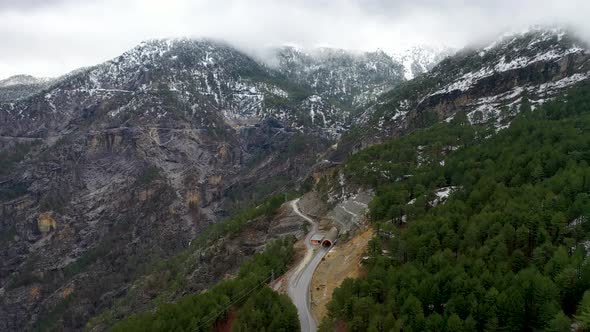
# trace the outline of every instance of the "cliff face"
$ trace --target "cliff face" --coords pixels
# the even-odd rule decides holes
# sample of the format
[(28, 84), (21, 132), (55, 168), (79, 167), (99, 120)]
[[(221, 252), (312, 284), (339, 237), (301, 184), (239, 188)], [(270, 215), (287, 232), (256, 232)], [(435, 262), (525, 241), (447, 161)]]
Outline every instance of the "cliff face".
[(586, 45), (565, 30), (538, 28), (519, 34), (506, 36), (483, 48), (467, 48), (442, 61), (428, 73), (402, 84), (381, 96), (379, 101), (356, 116), (356, 129), (353, 136), (344, 138), (341, 147), (341, 154), (345, 151), (353, 151), (418, 128), (426, 127), (440, 121), (450, 121), (456, 114), (465, 115), (472, 124), (492, 126), (498, 130), (505, 127), (516, 113), (520, 112), (523, 102), (534, 107), (562, 94), (570, 87), (590, 78), (590, 55)]
[(258, 200), (273, 192), (291, 189), (305, 177), (316, 156), (331, 143), (336, 130), (329, 121), (309, 120), (309, 107), (317, 112), (334, 106), (314, 103), (305, 98), (291, 96), (299, 87), (290, 88), (280, 75), (226, 45), (207, 41), (176, 40), (147, 42), (114, 60), (75, 74), (30, 97), (0, 105), (0, 189), (0, 331), (30, 329), (58, 308), (63, 329), (78, 329), (92, 316), (110, 305), (113, 300), (125, 293), (128, 286), (158, 260), (179, 252), (206, 227), (222, 218), (231, 210)]

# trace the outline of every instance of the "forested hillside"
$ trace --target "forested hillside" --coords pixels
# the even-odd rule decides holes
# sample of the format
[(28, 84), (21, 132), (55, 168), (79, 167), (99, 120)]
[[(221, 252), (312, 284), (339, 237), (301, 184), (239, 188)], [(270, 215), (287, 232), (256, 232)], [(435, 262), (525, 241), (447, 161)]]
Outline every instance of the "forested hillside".
[[(194, 329), (197, 325), (204, 330), (208, 329), (225, 321), (228, 315), (244, 304), (250, 309), (239, 312), (238, 318), (242, 321), (238, 326), (249, 326), (252, 313), (270, 314), (270, 310), (283, 310), (287, 312), (285, 320), (289, 320), (290, 302), (265, 286), (273, 276), (277, 277), (284, 272), (292, 258), (292, 244), (294, 240), (290, 235), (269, 237), (268, 243), (263, 253), (255, 254), (253, 249), (248, 249), (249, 242), (243, 233), (252, 233), (252, 229), (264, 229), (266, 224), (275, 218), (285, 198), (294, 198), (296, 194), (272, 196), (257, 205), (236, 211), (232, 216), (213, 225), (191, 243), (190, 247), (172, 258), (154, 262), (147, 276), (136, 281), (128, 292), (109, 308), (93, 318), (83, 329), (91, 331), (107, 330), (117, 323), (118, 328), (137, 330), (144, 330), (146, 324), (153, 324), (152, 330), (168, 330), (174, 327)], [(216, 274), (219, 269), (228, 269), (225, 260), (235, 261), (233, 265), (242, 267), (230, 272), (238, 277), (231, 280), (207, 285), (211, 290), (201, 294), (203, 281)], [(44, 317), (43, 322), (45, 326), (54, 326), (62, 313), (52, 313)], [(274, 304), (270, 307), (259, 306), (260, 298), (272, 299)], [(231, 246), (238, 246), (243, 252), (237, 254)], [(167, 312), (176, 312), (173, 316), (163, 316)], [(177, 318), (191, 316), (187, 321)], [(133, 316), (139, 309), (145, 312)]]
[[(232, 328), (235, 331), (291, 331), (300, 329), (296, 309), (286, 295), (279, 295), (266, 286), (274, 274), (279, 275), (285, 272), (293, 254), (292, 244), (294, 239), (286, 238), (268, 245), (264, 253), (256, 255), (253, 259), (242, 266), (237, 277), (220, 283), (211, 289), (199, 294), (187, 295), (175, 303), (164, 303), (158, 306), (154, 312), (144, 312), (132, 316), (114, 326), (112, 331), (211, 331), (217, 323), (226, 319), (230, 311), (238, 311), (237, 318)], [(239, 309), (243, 305), (244, 310)]]
[(570, 91), (565, 97), (533, 110), (525, 99), (519, 114), (507, 129), (496, 132), (470, 125), (464, 116), (363, 151), (351, 158), (344, 168), (348, 179), (376, 189), (377, 196), (370, 206), (371, 219), (378, 235), (369, 245), (366, 277), (358, 280), (347, 279), (334, 293), (327, 318), (322, 322), (321, 330), (328, 331), (343, 325), (350, 331), (531, 331), (539, 330), (568, 331), (574, 322), (584, 329), (590, 328), (590, 270), (587, 257), (590, 252), (590, 166), (590, 86), (586, 85)]

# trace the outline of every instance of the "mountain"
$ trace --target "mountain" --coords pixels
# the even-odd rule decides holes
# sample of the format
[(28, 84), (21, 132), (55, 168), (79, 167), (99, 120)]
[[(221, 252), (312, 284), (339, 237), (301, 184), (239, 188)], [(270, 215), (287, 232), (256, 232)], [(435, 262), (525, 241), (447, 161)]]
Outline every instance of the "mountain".
[[(68, 74), (29, 96), (0, 104), (0, 253), (0, 330), (30, 329), (45, 323), (48, 317), (59, 317), (58, 326), (67, 329), (79, 329), (93, 316), (124, 295), (131, 283), (165, 259), (185, 250), (204, 230), (238, 209), (255, 204), (272, 194), (298, 189), (309, 177), (312, 167), (347, 128), (350, 122), (350, 107), (340, 89), (344, 81), (347, 93), (370, 93), (385, 81), (395, 85), (401, 78), (401, 68), (383, 53), (353, 56), (339, 50), (322, 50), (321, 68), (309, 63), (302, 71), (289, 72), (286, 66), (271, 67), (222, 42), (210, 40), (168, 39), (147, 41), (112, 60)], [(194, 271), (212, 271), (191, 280), (190, 288), (197, 292), (209, 286), (254, 252), (241, 240), (237, 245), (247, 248), (231, 260), (204, 262)], [(270, 227), (261, 232), (260, 241), (283, 234)], [(366, 81), (364, 72), (374, 72), (374, 77)], [(310, 84), (312, 76), (319, 84)], [(56, 305), (63, 311), (55, 314)]]
[(41, 91), (46, 88), (55, 80), (51, 78), (38, 78), (28, 75), (16, 75), (0, 81), (0, 102), (10, 101), (25, 98)]
[(329, 195), (342, 192), (342, 186), (371, 188), (377, 194), (369, 205), (368, 218), (376, 234), (366, 248), (362, 263), (365, 268), (361, 277), (344, 280), (334, 292), (319, 330), (332, 331), (344, 326), (356, 331), (386, 330), (439, 331), (533, 330), (569, 331), (588, 326), (587, 314), (590, 310), (590, 195), (590, 174), (588, 148), (590, 144), (590, 83), (584, 82), (534, 109), (523, 107), (507, 128), (497, 131), (493, 127), (471, 124), (465, 115), (457, 114), (453, 120), (434, 125), (359, 151), (339, 167), (337, 176), (322, 179)]
[(420, 128), (427, 127), (439, 121), (450, 121), (457, 114), (465, 114), (472, 124), (485, 124), (498, 129), (504, 128), (519, 111), (523, 103), (535, 108), (549, 100), (564, 93), (569, 87), (586, 80), (590, 77), (589, 53), (586, 44), (566, 30), (538, 27), (525, 32), (505, 36), (482, 48), (469, 47), (442, 61), (429, 72), (402, 84), (380, 96), (378, 101), (355, 118), (357, 126), (348, 137), (344, 137), (341, 146), (342, 152), (354, 146), (353, 150)]
[[(406, 82), (407, 68), (415, 75), (439, 59), (427, 50), (415, 50), (403, 61), (383, 52), (354, 53), (335, 49), (302, 50), (285, 46), (274, 50), (272, 61), (261, 61), (225, 43), (213, 40), (171, 39), (147, 41), (110, 61), (66, 75), (30, 95), (0, 103), (0, 330), (26, 330), (44, 325), (66, 330), (80, 330), (90, 319), (97, 330), (105, 329), (122, 316), (149, 308), (156, 301), (173, 301), (188, 293), (198, 293), (225, 277), (272, 239), (302, 232), (302, 223), (279, 208), (285, 192), (309, 190), (322, 172), (367, 146), (435, 125), (465, 119), (470, 126), (499, 130), (509, 124), (519, 111), (564, 94), (567, 88), (588, 78), (588, 55), (582, 43), (562, 30), (536, 30), (501, 39), (488, 47), (466, 49), (444, 59), (430, 71)], [(330, 205), (346, 193), (342, 190), (340, 196), (328, 196)]]
[(346, 50), (325, 48), (306, 50), (293, 47), (281, 47), (274, 52), (272, 62), (276, 64), (276, 68), (291, 80), (308, 87), (315, 93), (322, 96), (328, 97), (346, 109), (361, 107), (375, 100), (378, 95), (403, 81), (403, 69), (401, 64), (383, 51), (354, 53)]
[(392, 57), (404, 65), (404, 76), (407, 80), (411, 80), (417, 76), (428, 72), (440, 62), (455, 53), (453, 49), (446, 47), (437, 47), (425, 45), (421, 45), (417, 46), (414, 46), (402, 52), (393, 54)]
[[(252, 204), (277, 191), (286, 190), (304, 178), (317, 157), (331, 142), (330, 135), (338, 129), (339, 112), (329, 117), (334, 107), (286, 80), (277, 72), (265, 67), (246, 55), (223, 43), (200, 40), (159, 40), (144, 43), (115, 59), (71, 75), (38, 94), (0, 105), (0, 176), (1, 190), (0, 239), (1, 330), (29, 329), (40, 323), (69, 293), (74, 292), (67, 313), (77, 319), (59, 322), (61, 327), (78, 329), (96, 312), (124, 293), (129, 284), (144, 268), (183, 249), (208, 226), (238, 208)], [(223, 275), (224, 270), (204, 277), (201, 288)], [(311, 111), (326, 116), (313, 119)], [(228, 262), (227, 270), (239, 261)]]

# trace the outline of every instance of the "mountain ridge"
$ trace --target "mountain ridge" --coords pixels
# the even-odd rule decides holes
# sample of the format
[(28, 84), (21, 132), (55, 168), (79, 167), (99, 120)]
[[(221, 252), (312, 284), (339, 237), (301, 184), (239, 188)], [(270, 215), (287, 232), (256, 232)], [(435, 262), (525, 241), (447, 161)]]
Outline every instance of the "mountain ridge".
[(43, 77), (39, 78), (31, 75), (22, 74), (20, 75), (14, 75), (0, 81), (0, 87), (6, 87), (16, 85), (25, 85), (38, 84), (47, 83), (53, 80), (55, 78)]
[[(439, 121), (450, 120), (454, 114), (465, 112), (472, 123), (487, 124), (500, 128), (508, 124), (511, 118), (517, 113), (524, 96), (535, 106), (541, 103), (547, 98), (561, 94), (565, 89), (589, 78), (588, 50), (583, 41), (567, 30), (536, 28), (525, 32), (502, 37), (487, 46), (481, 48), (469, 47), (457, 52), (454, 56), (442, 61), (428, 73), (402, 84), (381, 96), (379, 101), (356, 117), (356, 134), (349, 140), (357, 140), (356, 149), (393, 137), (420, 127), (424, 127)], [(364, 139), (358, 140), (359, 131), (363, 132)]]

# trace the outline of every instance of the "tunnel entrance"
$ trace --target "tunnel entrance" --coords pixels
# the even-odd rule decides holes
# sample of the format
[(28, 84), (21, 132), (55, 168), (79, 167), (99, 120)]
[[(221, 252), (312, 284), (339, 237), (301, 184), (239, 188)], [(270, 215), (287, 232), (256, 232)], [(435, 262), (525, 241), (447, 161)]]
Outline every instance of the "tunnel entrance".
[(337, 239), (338, 235), (338, 230), (336, 227), (332, 227), (328, 233), (327, 233), (322, 242), (322, 246), (325, 248), (329, 248), (330, 247), (334, 244)]

